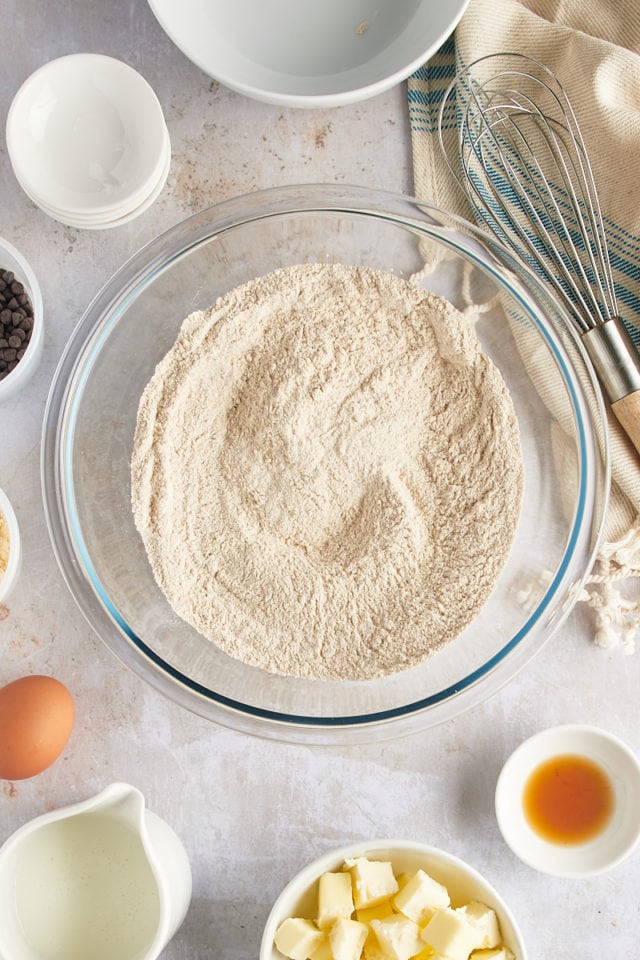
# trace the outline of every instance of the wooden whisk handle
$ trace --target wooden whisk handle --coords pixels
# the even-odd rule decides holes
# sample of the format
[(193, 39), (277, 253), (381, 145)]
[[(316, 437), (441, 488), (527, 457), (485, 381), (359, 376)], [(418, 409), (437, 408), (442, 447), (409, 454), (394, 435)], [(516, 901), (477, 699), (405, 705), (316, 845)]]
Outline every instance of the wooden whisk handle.
[(640, 390), (637, 390), (612, 403), (612, 408), (618, 420), (630, 439), (639, 455), (640, 453)]

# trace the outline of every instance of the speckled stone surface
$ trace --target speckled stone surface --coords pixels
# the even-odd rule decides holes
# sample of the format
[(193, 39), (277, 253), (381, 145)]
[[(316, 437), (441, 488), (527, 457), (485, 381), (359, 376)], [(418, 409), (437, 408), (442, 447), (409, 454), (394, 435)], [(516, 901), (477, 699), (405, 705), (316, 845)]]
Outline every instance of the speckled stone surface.
[(545, 726), (584, 720), (607, 728), (640, 752), (640, 658), (595, 647), (588, 612), (578, 608), (537, 657), (511, 683), (486, 702), (454, 720), (425, 732), (374, 746), (308, 747), (263, 741), (214, 726), (160, 697), (117, 662), (85, 622), (67, 591), (50, 548), (40, 493), (39, 452), (41, 424), (50, 381), (67, 339), (88, 303), (119, 265), (155, 235), (202, 207), (247, 191), (295, 182), (354, 183), (406, 193), (412, 192), (409, 132), (403, 85), (364, 103), (333, 110), (295, 111), (251, 101), (219, 86), (189, 62), (164, 35), (144, 0), (70, 0), (63, 4), (5, 0), (2, 11), (4, 53), (0, 59), (0, 130), (16, 88), (36, 68), (53, 57), (76, 51), (102, 52), (125, 60), (149, 79), (163, 105), (172, 143), (172, 162), (167, 186), (153, 207), (136, 220), (115, 230), (84, 232), (62, 226), (34, 207), (16, 185), (2, 136), (0, 140), (0, 232), (23, 252), (40, 278), (46, 310), (45, 353), (34, 379), (18, 397), (0, 405), (0, 483), (13, 501), (23, 533), (24, 557), (20, 583), (0, 613), (0, 684), (29, 672), (50, 673), (68, 684), (76, 700), (77, 718), (72, 738), (60, 761), (39, 777), (21, 783), (0, 782), (0, 841), (37, 814), (94, 794), (112, 780), (125, 780), (141, 788), (151, 809), (167, 820), (184, 840), (192, 864), (195, 894), (185, 923), (164, 952), (164, 960), (250, 960), (257, 957), (262, 928), (271, 905), (284, 883), (307, 861), (341, 843), (372, 837), (404, 837), (434, 844), (468, 860), (505, 894), (528, 943), (530, 960), (636, 960), (640, 954), (640, 851), (602, 877), (573, 882), (541, 876), (515, 859), (501, 839), (493, 813), (493, 793), (500, 766), (520, 740)]

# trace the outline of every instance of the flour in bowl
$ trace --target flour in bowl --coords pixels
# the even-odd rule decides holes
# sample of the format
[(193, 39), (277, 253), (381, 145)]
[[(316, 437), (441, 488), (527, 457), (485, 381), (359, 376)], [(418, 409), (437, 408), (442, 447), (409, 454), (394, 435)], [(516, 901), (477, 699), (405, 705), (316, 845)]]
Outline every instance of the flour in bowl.
[(278, 674), (324, 679), (367, 680), (415, 666), (458, 635), (482, 609), (507, 558), (519, 517), (523, 473), (518, 429), (510, 397), (499, 372), (481, 350), (473, 330), (447, 301), (388, 273), (357, 267), (313, 264), (284, 268), (235, 288), (209, 309), (186, 317), (175, 344), (159, 364), (140, 401), (132, 460), (132, 510), (156, 579), (176, 613), (233, 657)]

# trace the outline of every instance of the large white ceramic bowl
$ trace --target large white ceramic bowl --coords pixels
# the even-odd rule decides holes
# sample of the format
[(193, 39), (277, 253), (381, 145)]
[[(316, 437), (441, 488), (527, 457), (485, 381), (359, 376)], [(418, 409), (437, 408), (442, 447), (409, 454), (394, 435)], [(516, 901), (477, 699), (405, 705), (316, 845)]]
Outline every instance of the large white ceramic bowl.
[(148, 0), (161, 26), (185, 55), (210, 76), (239, 93), (266, 102), (295, 107), (335, 107), (378, 95), (407, 77), (433, 54), (456, 26), (469, 0), (348, 0), (323, 0), (319, 3), (300, 0), (219, 0), (215, 4), (204, 0)]
[(140, 74), (122, 61), (101, 54), (81, 53), (61, 57), (44, 64), (24, 82), (14, 97), (8, 113), (6, 129), (7, 150), (17, 179), (35, 202), (72, 217), (86, 215), (99, 218), (123, 216), (143, 202), (158, 182), (166, 163), (167, 133), (161, 106), (152, 88)]
[[(113, 652), (158, 690), (212, 721), (268, 737), (316, 743), (387, 738), (442, 721), (477, 703), (509, 680), (545, 643), (575, 603), (596, 551), (607, 499), (607, 445), (601, 396), (579, 338), (534, 277), (518, 278), (506, 254), (461, 221), (417, 201), (355, 187), (301, 185), (235, 198), (177, 224), (134, 256), (100, 292), (75, 329), (55, 375), (44, 420), (43, 475), (45, 505), (54, 550), (71, 591), (87, 619)], [(334, 262), (376, 268), (410, 279), (430, 251), (446, 257), (440, 266), (415, 280), (425, 289), (445, 295), (462, 307), (466, 289), (491, 302), (498, 293), (501, 303), (481, 315), (476, 329), (483, 349), (498, 367), (511, 394), (523, 444), (524, 498), (514, 543), (501, 575), (481, 612), (455, 640), (414, 668), (370, 681), (327, 681), (276, 675), (233, 658), (177, 616), (157, 585), (131, 510), (131, 459), (137, 411), (142, 392), (188, 314), (206, 308), (235, 287), (275, 269), (302, 263)], [(545, 405), (520, 351), (535, 358), (556, 401), (553, 411)], [(237, 474), (239, 483), (252, 466), (250, 458)]]
[(289, 917), (305, 917), (313, 920), (317, 903), (318, 881), (322, 873), (339, 871), (345, 860), (360, 857), (391, 862), (396, 876), (403, 873), (412, 873), (421, 869), (447, 888), (453, 909), (474, 900), (486, 904), (496, 912), (504, 945), (512, 951), (515, 960), (527, 960), (526, 948), (516, 920), (502, 895), (474, 868), (463, 860), (430, 845), (399, 839), (382, 839), (353, 843), (333, 850), (304, 867), (286, 886), (274, 904), (266, 923), (261, 943), (259, 960), (284, 960), (274, 944), (275, 934), (282, 921)]

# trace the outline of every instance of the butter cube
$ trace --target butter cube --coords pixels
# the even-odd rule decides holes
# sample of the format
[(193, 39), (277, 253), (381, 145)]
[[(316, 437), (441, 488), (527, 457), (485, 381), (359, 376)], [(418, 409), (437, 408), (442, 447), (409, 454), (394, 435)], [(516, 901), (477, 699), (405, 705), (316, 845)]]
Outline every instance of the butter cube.
[(450, 906), (450, 899), (447, 889), (424, 871), (419, 869), (396, 895), (393, 900), (394, 905), (397, 910), (420, 926), (424, 926), (437, 909)]
[(390, 897), (398, 891), (399, 887), (393, 872), (392, 864), (387, 861), (371, 861), (363, 857), (345, 861), (345, 868), (350, 871), (353, 882), (353, 888), (355, 908), (364, 908), (373, 906)]
[(358, 921), (346, 918), (338, 918), (329, 931), (329, 941), (334, 960), (359, 960), (368, 934), (368, 929), (366, 925)]
[(356, 917), (359, 921), (369, 925), (373, 919), (379, 920), (384, 919), (394, 914), (391, 900), (387, 899), (371, 907), (362, 908), (356, 909)]
[(496, 948), (474, 950), (470, 956), (470, 960), (514, 960), (514, 956), (511, 950), (504, 946), (500, 946)]
[(442, 956), (437, 954), (433, 949), (433, 948), (426, 944), (421, 951), (412, 958), (412, 960), (446, 960), (446, 958), (442, 958)]
[(309, 960), (313, 951), (324, 941), (324, 936), (311, 920), (299, 918), (286, 918), (275, 933), (274, 941), (276, 948), (285, 956), (293, 960)]
[(354, 910), (351, 876), (347, 873), (341, 872), (327, 872), (321, 876), (319, 881), (317, 925), (322, 929), (331, 926), (338, 918), (350, 918)]
[(389, 960), (407, 960), (417, 954), (425, 947), (421, 938), (419, 926), (411, 920), (403, 916), (396, 915), (382, 920), (372, 920), (371, 927), (383, 951)]
[(332, 950), (327, 936), (325, 935), (321, 943), (313, 949), (309, 957), (309, 960), (333, 960)]
[(356, 909), (356, 916), (358, 920), (366, 924), (369, 928), (369, 932), (363, 950), (363, 955), (366, 960), (390, 960), (384, 952), (371, 926), (372, 920), (381, 920), (394, 915), (391, 899), (387, 899), (372, 907)]
[(437, 910), (422, 931), (422, 939), (438, 953), (442, 954), (449, 960), (468, 960), (469, 955), (478, 945), (479, 931), (475, 924), (462, 913), (447, 907)]
[(377, 938), (372, 930), (370, 930), (363, 948), (363, 956), (364, 960), (389, 960), (388, 956), (383, 950)]
[(498, 947), (501, 942), (501, 934), (497, 917), (495, 911), (483, 903), (476, 901), (472, 901), (460, 908), (455, 912), (462, 913), (476, 925), (479, 929), (479, 939), (476, 945), (479, 948), (491, 948)]

